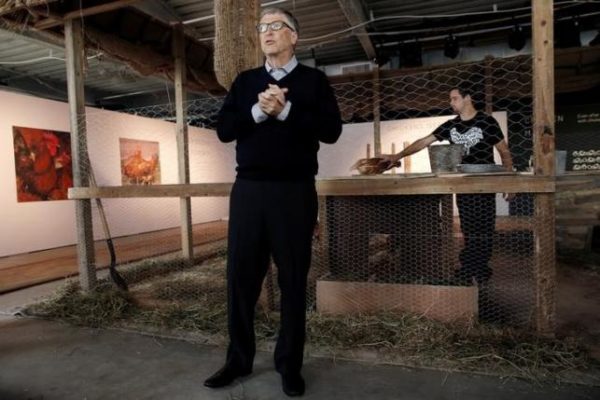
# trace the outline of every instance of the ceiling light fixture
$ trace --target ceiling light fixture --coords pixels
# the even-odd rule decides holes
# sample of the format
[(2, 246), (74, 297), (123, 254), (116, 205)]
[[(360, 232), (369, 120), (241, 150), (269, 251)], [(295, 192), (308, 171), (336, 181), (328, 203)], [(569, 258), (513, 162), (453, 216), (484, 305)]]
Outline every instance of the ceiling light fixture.
[(448, 57), (449, 58), (454, 59), (458, 56), (460, 49), (459, 42), (457, 38), (452, 34), (449, 34), (445, 41), (444, 46), (444, 56)]
[(526, 41), (525, 32), (524, 34), (523, 29), (520, 24), (516, 24), (513, 28), (508, 37), (508, 42), (509, 48), (519, 51), (525, 47)]
[(598, 33), (588, 44), (589, 46), (593, 46), (600, 45), (600, 31), (598, 31)]
[(564, 48), (581, 47), (580, 29), (579, 22), (577, 17), (573, 17), (572, 19), (558, 22), (555, 28), (555, 48)]
[(418, 67), (422, 66), (422, 48), (420, 43), (417, 39), (413, 42), (409, 42), (407, 43), (401, 42), (398, 47), (399, 67)]

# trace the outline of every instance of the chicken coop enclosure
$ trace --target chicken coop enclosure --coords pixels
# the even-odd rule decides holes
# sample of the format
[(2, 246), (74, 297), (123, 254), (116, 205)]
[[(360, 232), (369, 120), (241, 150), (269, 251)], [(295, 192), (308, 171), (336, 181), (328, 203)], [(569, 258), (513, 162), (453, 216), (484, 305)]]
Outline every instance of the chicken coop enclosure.
[[(388, 312), (413, 315), (451, 323), (508, 325), (539, 333), (552, 332), (554, 320), (554, 147), (553, 72), (551, 29), (545, 21), (552, 18), (551, 11), (534, 3), (533, 28), (534, 56), (521, 56), (403, 71), (384, 76), (375, 75), (333, 85), (346, 128), (338, 144), (321, 148), (321, 171), (316, 181), (320, 203), (307, 296), (309, 310), (318, 314), (358, 314)], [(229, 193), (233, 179), (233, 147), (219, 144), (212, 130), (222, 98), (185, 101), (181, 60), (176, 59), (176, 96), (173, 104), (132, 109), (109, 119), (103, 111), (86, 111), (80, 98), (71, 102), (71, 121), (73, 140), (74, 187), (69, 196), (76, 201), (81, 286), (87, 291), (97, 285), (94, 239), (113, 235), (118, 263), (129, 238), (144, 234), (145, 241), (134, 245), (138, 254), (117, 267), (135, 299), (146, 307), (161, 307), (168, 303), (190, 308), (207, 317), (226, 307), (225, 274), (226, 229)], [(415, 138), (409, 134), (424, 133), (450, 118), (448, 91), (458, 86), (467, 85), (478, 108), (496, 118), (514, 160), (515, 171), (476, 173), (431, 171), (425, 153), (412, 156), (396, 169), (378, 176), (353, 175), (348, 169), (358, 158), (382, 153), (397, 152)], [(259, 306), (268, 311), (278, 310), (277, 265), (272, 265), (265, 278)], [(69, 64), (71, 91), (82, 90), (78, 60), (74, 56)], [(136, 143), (131, 151), (116, 140), (124, 134)], [(78, 33), (67, 26), (68, 44), (75, 44)], [(213, 332), (222, 328), (209, 320), (203, 329)], [(509, 204), (502, 200), (504, 192), (517, 195)]]
[[(341, 143), (322, 148), (322, 168), (317, 181), (320, 203), (307, 296), (309, 311), (335, 315), (392, 312), (421, 316), (448, 323), (488, 323), (536, 330), (552, 324), (553, 215), (540, 204), (539, 198), (551, 194), (555, 187), (552, 178), (534, 174), (530, 164), (533, 157), (532, 118), (532, 60), (529, 56), (509, 59), (495, 59), (420, 72), (411, 72), (392, 77), (333, 84), (346, 126)], [(232, 149), (218, 142), (213, 132), (221, 98), (184, 103), (190, 126), (188, 146), (191, 182), (203, 182), (177, 186), (177, 142), (172, 121), (176, 107), (169, 105), (135, 108), (117, 118), (108, 118), (101, 112), (88, 112), (85, 119), (89, 160), (94, 169), (98, 188), (72, 188), (71, 197), (102, 198), (103, 209), (115, 240), (117, 259), (129, 251), (125, 239), (143, 235), (135, 257), (117, 267), (128, 283), (131, 294), (143, 305), (155, 308), (175, 303), (187, 308), (206, 304), (206, 314), (226, 306), (225, 276), (228, 199), (234, 165)], [(447, 93), (456, 85), (469, 83), (479, 108), (498, 115), (515, 161), (515, 171), (483, 173), (431, 172), (425, 153), (403, 160), (402, 166), (382, 175), (363, 176), (347, 169), (368, 148), (401, 148), (408, 133), (397, 121), (415, 121), (423, 132), (449, 116)], [(264, 310), (278, 310), (277, 266), (273, 264), (267, 273), (259, 305)], [(160, 155), (161, 181), (148, 182), (143, 175), (137, 185), (122, 186), (126, 167), (134, 171), (134, 160), (141, 160), (140, 172), (155, 177), (155, 171), (145, 171)], [(180, 198), (190, 198), (191, 255), (183, 257), (178, 249), (185, 234), (180, 228)], [(129, 130), (130, 122), (141, 123), (139, 134), (129, 131), (129, 137), (138, 137), (132, 149), (116, 148), (117, 136)], [(102, 238), (100, 208), (92, 202), (96, 237)], [(466, 199), (470, 217), (462, 219), (457, 203)], [(122, 170), (97, 168), (107, 161), (119, 164)], [(511, 204), (502, 199), (502, 193), (517, 193)], [(461, 265), (467, 265), (473, 272), (461, 277)], [(479, 263), (486, 263), (485, 276), (479, 280), (478, 271), (485, 271)], [(474, 251), (462, 251), (469, 240)], [(342, 165), (346, 176), (335, 174)], [(379, 145), (372, 130), (379, 129)]]

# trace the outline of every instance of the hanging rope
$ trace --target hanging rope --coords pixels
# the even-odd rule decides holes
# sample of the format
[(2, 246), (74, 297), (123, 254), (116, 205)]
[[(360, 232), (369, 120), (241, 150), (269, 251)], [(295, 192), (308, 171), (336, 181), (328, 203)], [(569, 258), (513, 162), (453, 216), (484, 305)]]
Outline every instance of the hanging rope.
[(236, 76), (242, 71), (251, 68), (256, 67), (259, 61), (258, 44), (255, 27), (258, 5), (256, 0), (215, 0), (214, 4), (215, 26), (214, 55), (214, 69), (219, 83), (228, 90)]

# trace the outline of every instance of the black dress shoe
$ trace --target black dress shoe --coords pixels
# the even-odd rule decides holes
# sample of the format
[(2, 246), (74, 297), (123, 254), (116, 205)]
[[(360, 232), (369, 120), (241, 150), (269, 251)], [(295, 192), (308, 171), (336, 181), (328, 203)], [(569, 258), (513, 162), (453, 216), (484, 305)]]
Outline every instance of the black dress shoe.
[(296, 374), (290, 374), (282, 375), (282, 388), (284, 393), (290, 397), (301, 396), (305, 393), (305, 383), (300, 373)]
[(204, 386), (211, 388), (218, 388), (226, 386), (232, 383), (235, 379), (239, 377), (243, 377), (249, 375), (252, 371), (244, 371), (236, 369), (226, 365), (210, 377), (204, 381)]

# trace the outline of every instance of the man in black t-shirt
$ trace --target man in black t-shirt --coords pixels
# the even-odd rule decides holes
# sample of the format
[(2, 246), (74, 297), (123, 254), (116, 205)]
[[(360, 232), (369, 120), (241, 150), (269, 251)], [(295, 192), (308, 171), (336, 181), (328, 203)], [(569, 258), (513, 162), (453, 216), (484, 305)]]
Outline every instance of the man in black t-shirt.
[(494, 164), (493, 147), (499, 144), (501, 148), (503, 143), (503, 134), (497, 122), (493, 117), (481, 112), (476, 112), (473, 117), (467, 120), (462, 120), (460, 116), (447, 121), (434, 130), (432, 134), (438, 141), (446, 140), (454, 144), (459, 144), (463, 146), (463, 151), (462, 164)]
[[(450, 104), (457, 117), (447, 121), (441, 125), (430, 134), (416, 141), (399, 153), (380, 156), (390, 165), (399, 165), (400, 160), (423, 149), (436, 141), (447, 140), (451, 143), (463, 145), (462, 164), (494, 164), (493, 147), (499, 151), (503, 165), (507, 171), (512, 171), (512, 157), (497, 121), (492, 117), (475, 109), (470, 91), (458, 87), (450, 90)], [(495, 193), (485, 193), (481, 194), (456, 194), (457, 204), (464, 241), (464, 246), (459, 258), (461, 266), (455, 275), (459, 282), (468, 284), (474, 279), (480, 284), (484, 284), (490, 279), (492, 272), (489, 263), (492, 254), (493, 236), (495, 229), (496, 206), (495, 201)], [(513, 199), (513, 194), (505, 194), (505, 198), (509, 201)]]

